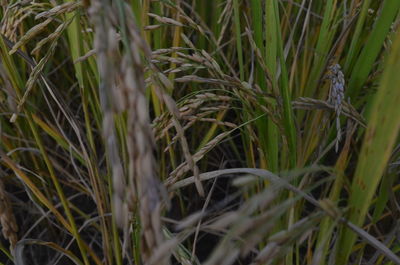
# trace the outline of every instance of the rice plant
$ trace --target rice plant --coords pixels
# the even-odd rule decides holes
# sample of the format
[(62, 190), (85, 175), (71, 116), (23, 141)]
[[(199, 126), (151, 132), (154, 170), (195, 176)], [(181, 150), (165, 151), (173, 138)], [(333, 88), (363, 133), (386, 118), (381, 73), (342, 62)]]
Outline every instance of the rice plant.
[(400, 126), (400, 33), (400, 0), (112, 0), (50, 1), (11, 0), (0, 2), (0, 164), (0, 264), (32, 265), (37, 264), (119, 265), (198, 264), (214, 265), (247, 264), (311, 264), (400, 264), (398, 218), (400, 213), (398, 205), (400, 152), (399, 132)]

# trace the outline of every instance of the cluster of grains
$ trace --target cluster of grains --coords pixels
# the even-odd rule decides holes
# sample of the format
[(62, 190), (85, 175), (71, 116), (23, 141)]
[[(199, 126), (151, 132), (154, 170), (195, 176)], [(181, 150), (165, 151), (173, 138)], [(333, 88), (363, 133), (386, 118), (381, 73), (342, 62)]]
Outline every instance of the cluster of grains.
[[(321, 100), (314, 99), (312, 98), (301, 97), (292, 102), (292, 104), (293, 108), (298, 109), (307, 109), (311, 110), (318, 109), (335, 110), (335, 105), (334, 105), (329, 102), (328, 102)], [(359, 125), (363, 127), (366, 127), (366, 122), (363, 116), (359, 113), (357, 111), (353, 106), (345, 101), (342, 102), (341, 110), (341, 114), (349, 118), (355, 122)]]
[[(141, 53), (150, 58), (150, 50), (140, 35), (129, 6), (120, 3), (116, 7), (112, 1), (91, 1), (90, 13), (95, 29), (95, 46), (99, 71), (101, 79), (100, 91), (101, 103), (104, 115), (103, 124), (103, 133), (107, 146), (107, 153), (112, 165), (113, 187), (113, 204), (114, 216), (119, 226), (128, 234), (129, 226), (129, 219), (128, 212), (138, 212), (140, 217), (141, 231), (141, 248), (142, 260), (144, 264), (168, 264), (169, 251), (164, 251), (169, 242), (165, 242), (161, 228), (161, 212), (163, 187), (157, 178), (155, 170), (154, 142), (145, 94), (144, 67), (141, 57)], [(123, 112), (127, 112), (127, 129), (126, 143), (129, 156), (129, 164), (123, 167), (119, 156), (118, 143), (114, 126), (114, 115)], [(122, 28), (121, 37), (125, 46), (122, 51), (119, 46), (119, 39), (116, 28)]]
[[(32, 69), (28, 80), (26, 84), (25, 91), (15, 111), (10, 120), (10, 122), (15, 122), (19, 112), (21, 112), (22, 108), (35, 84), (41, 75), (42, 72), (45, 65), (50, 59), (57, 45), (57, 41), (65, 30), (73, 20), (70, 20), (60, 24), (55, 31), (39, 41), (30, 53), (35, 54), (39, 52), (46, 44), (50, 44), (43, 58), (37, 63), (21, 50), (19, 49), (48, 29), (49, 25), (56, 20), (55, 16), (72, 12), (80, 6), (80, 2), (69, 2), (44, 11), (39, 7), (36, 9), (32, 6), (25, 7), (18, 4), (14, 4), (6, 9), (5, 14), (2, 20), (1, 34), (6, 45), (11, 47), (9, 53), (11, 55), (17, 53), (27, 61)], [(14, 43), (17, 34), (13, 31), (33, 12), (28, 8), (34, 8), (38, 13), (34, 18), (40, 22), (31, 28)], [(15, 12), (19, 14), (24, 14), (16, 22), (14, 14)]]
[(10, 249), (13, 250), (18, 240), (17, 237), (18, 227), (12, 210), (10, 201), (5, 191), (3, 182), (0, 178), (0, 221), (2, 228), (2, 233), (5, 238), (9, 240), (10, 244)]
[(328, 102), (334, 105), (336, 117), (336, 124), (337, 134), (335, 147), (336, 153), (338, 150), (338, 146), (341, 139), (340, 119), (340, 115), (342, 110), (342, 104), (344, 97), (344, 92), (345, 86), (344, 75), (339, 64), (335, 64), (331, 66), (330, 65), (329, 69), (331, 73), (328, 78), (331, 80), (331, 84)]
[[(233, 186), (250, 188), (256, 184), (259, 178), (270, 181), (270, 186), (251, 197), (235, 210), (231, 210), (211, 218), (201, 226), (202, 228), (217, 233), (221, 231), (228, 231), (214, 250), (203, 264), (208, 265), (231, 264), (235, 264), (240, 257), (248, 257), (247, 263), (252, 265), (265, 264), (291, 251), (291, 243), (300, 240), (309, 233), (311, 227), (315, 226), (323, 215), (323, 211), (317, 211), (297, 221), (288, 229), (277, 232), (273, 232), (276, 228), (276, 220), (284, 215), (293, 205), (294, 201), (287, 200), (281, 203), (276, 204), (276, 200), (282, 189), (287, 189), (299, 194), (304, 195), (311, 203), (322, 209), (322, 204), (290, 184), (286, 178), (279, 177), (267, 171), (258, 169), (242, 168), (226, 169), (209, 172), (201, 174), (201, 180), (212, 179), (225, 174), (247, 174), (234, 179)], [(197, 212), (186, 218), (177, 226), (177, 230), (184, 230), (191, 231), (199, 219), (205, 219), (209, 213)], [(193, 176), (180, 181), (174, 184), (171, 189), (181, 188), (194, 182)], [(267, 244), (258, 251), (255, 255), (251, 254), (252, 250), (265, 240), (265, 235), (268, 235)], [(325, 208), (330, 207), (333, 216), (337, 216), (341, 213), (332, 208), (327, 202)], [(250, 253), (252, 256), (253, 261), (250, 261)]]

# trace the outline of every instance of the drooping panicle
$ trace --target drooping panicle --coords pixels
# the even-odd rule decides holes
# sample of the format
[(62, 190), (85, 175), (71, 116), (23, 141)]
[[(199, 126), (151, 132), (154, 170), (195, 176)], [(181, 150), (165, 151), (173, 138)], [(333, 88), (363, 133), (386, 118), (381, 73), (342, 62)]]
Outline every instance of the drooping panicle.
[(337, 153), (338, 149), (339, 143), (341, 139), (340, 116), (342, 107), (342, 104), (344, 97), (345, 84), (344, 75), (339, 64), (334, 64), (329, 67), (330, 72), (329, 79), (331, 80), (331, 84), (328, 102), (334, 105), (335, 109), (336, 121), (337, 136), (336, 137), (335, 150)]

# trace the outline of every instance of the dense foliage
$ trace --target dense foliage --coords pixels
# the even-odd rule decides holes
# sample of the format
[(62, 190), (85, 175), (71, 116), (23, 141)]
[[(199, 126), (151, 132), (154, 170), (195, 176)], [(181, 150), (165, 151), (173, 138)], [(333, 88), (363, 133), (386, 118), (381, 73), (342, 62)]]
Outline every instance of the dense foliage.
[(118, 264), (225, 264), (400, 264), (398, 235), (400, 142), (398, 136), (400, 125), (400, 67), (399, 0), (92, 0), (6, 1), (1, 2), (0, 75), (0, 165), (0, 221), (2, 229), (0, 264)]

